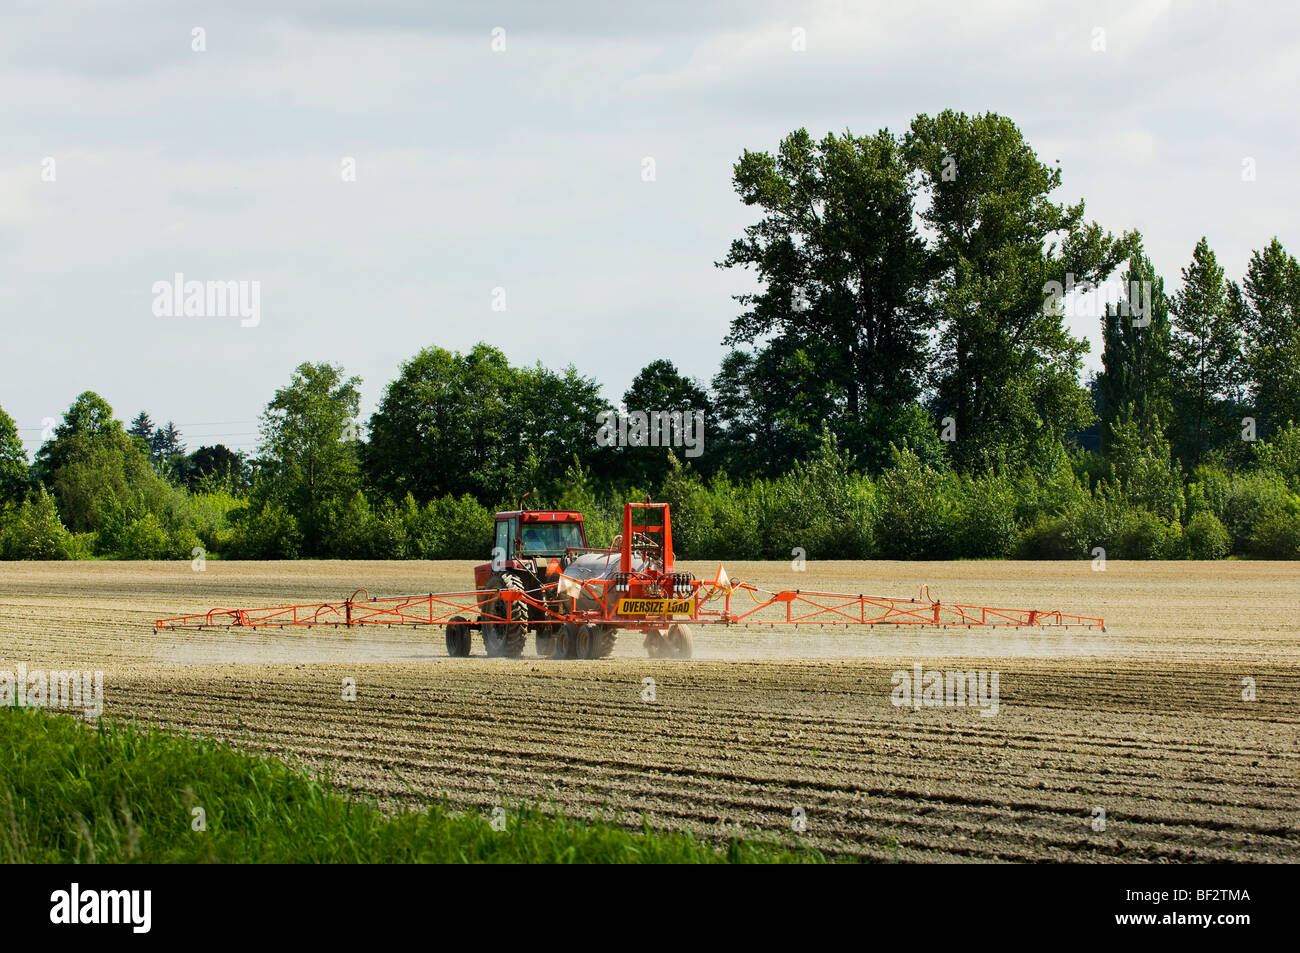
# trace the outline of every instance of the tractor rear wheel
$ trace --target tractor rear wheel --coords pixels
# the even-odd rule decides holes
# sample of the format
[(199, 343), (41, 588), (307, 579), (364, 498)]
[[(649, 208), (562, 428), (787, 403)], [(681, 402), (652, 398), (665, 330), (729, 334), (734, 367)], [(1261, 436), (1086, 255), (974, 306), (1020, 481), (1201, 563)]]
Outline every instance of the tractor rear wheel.
[(660, 630), (646, 630), (643, 645), (649, 658), (663, 658), (667, 653), (667, 644), (661, 631)]
[(461, 616), (455, 616), (449, 622), (446, 628), (446, 642), (448, 655), (452, 657), (466, 657), (470, 655), (472, 635), (471, 628), (467, 620)]
[(691, 629), (685, 625), (673, 624), (669, 629), (666, 639), (669, 650), (669, 657), (685, 659), (691, 658), (693, 653), (693, 634)]
[(593, 625), (587, 658), (594, 659), (607, 658), (612, 652), (616, 642), (617, 630), (610, 626), (600, 625)]
[(590, 652), (593, 639), (593, 626), (589, 624), (583, 624), (576, 627), (573, 636), (571, 657), (577, 659), (586, 659), (591, 657)]
[[(522, 654), (526, 637), (528, 614), (528, 604), (520, 599), (499, 598), (487, 603), (486, 614), (497, 618), (482, 623), (482, 634), (487, 654), (492, 657), (519, 658)], [(521, 593), (525, 591), (522, 581), (513, 574), (506, 573), (495, 576), (488, 586), (500, 593), (508, 589)]]
[(553, 656), (556, 660), (564, 660), (574, 657), (574, 648), (577, 626), (572, 623), (565, 623), (560, 628), (555, 638), (555, 650)]

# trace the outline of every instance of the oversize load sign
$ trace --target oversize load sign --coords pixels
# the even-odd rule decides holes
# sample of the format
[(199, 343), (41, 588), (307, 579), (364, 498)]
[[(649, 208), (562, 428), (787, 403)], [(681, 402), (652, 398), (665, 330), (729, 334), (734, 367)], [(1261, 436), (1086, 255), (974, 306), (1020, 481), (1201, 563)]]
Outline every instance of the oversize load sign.
[(694, 601), (690, 599), (679, 600), (673, 599), (625, 599), (620, 600), (617, 606), (617, 613), (624, 615), (693, 615), (695, 610)]

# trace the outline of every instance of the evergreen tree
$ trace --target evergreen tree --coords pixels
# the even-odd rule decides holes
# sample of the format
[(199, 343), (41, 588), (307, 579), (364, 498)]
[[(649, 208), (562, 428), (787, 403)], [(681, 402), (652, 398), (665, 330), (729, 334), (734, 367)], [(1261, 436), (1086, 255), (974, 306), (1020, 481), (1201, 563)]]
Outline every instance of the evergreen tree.
[(1124, 416), (1130, 419), (1144, 439), (1150, 439), (1162, 433), (1172, 415), (1169, 357), (1171, 336), (1168, 301), (1163, 284), (1142, 250), (1140, 237), (1133, 236), (1129, 266), (1123, 275), (1125, 300), (1121, 306), (1107, 306), (1103, 318), (1103, 371), (1098, 375), (1097, 384), (1102, 450), (1107, 451), (1114, 425)]
[(1188, 469), (1199, 463), (1208, 452), (1229, 446), (1234, 437), (1229, 413), (1241, 379), (1241, 336), (1230, 302), (1225, 276), (1204, 236), (1195, 247), (1191, 263), (1182, 270), (1183, 286), (1173, 300), (1172, 307), (1175, 317), (1172, 345), (1172, 372), (1175, 415), (1169, 424), (1175, 453)]
[(1274, 238), (1264, 250), (1253, 252), (1245, 281), (1244, 342), (1249, 380), (1249, 390), (1260, 438), (1265, 438), (1291, 420), (1300, 421), (1300, 263)]
[(144, 441), (152, 451), (155, 431), (155, 427), (149, 414), (142, 410), (131, 422), (127, 432), (129, 436), (136, 437)]

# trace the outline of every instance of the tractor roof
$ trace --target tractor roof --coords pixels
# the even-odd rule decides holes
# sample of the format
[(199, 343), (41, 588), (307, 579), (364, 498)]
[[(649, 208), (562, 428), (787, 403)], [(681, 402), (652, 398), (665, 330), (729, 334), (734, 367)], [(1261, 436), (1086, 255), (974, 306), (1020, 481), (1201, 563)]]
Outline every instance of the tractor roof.
[(514, 518), (520, 518), (523, 523), (536, 522), (583, 522), (583, 515), (578, 511), (516, 510), (495, 513), (495, 517), (497, 521)]

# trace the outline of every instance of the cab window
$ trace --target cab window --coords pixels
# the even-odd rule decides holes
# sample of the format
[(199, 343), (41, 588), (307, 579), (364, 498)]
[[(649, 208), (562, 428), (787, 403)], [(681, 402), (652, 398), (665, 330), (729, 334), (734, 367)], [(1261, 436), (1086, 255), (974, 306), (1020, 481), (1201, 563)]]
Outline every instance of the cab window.
[(515, 519), (497, 521), (496, 526), (496, 534), (493, 548), (500, 548), (506, 559), (512, 558), (512, 541), (514, 534)]

